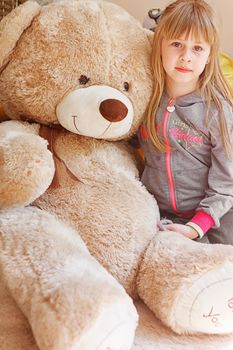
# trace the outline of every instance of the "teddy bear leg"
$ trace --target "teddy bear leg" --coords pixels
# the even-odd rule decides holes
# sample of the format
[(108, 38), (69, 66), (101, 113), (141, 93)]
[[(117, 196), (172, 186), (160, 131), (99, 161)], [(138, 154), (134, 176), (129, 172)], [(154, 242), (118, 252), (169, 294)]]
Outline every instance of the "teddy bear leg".
[(93, 349), (104, 350), (127, 350), (131, 348), (137, 323), (137, 314), (132, 301), (116, 280), (91, 256), (77, 232), (68, 227), (53, 216), (36, 208), (30, 207), (5, 211), (0, 214), (0, 235), (1, 269), (3, 273), (3, 279), (10, 293), (28, 320), (35, 338), (40, 350), (89, 350)]
[(151, 242), (143, 258), (138, 276), (138, 291), (140, 296), (149, 307), (156, 315), (160, 319), (177, 333), (198, 333), (221, 334), (233, 332), (233, 246), (204, 244), (193, 241), (179, 234), (168, 232), (158, 233)]

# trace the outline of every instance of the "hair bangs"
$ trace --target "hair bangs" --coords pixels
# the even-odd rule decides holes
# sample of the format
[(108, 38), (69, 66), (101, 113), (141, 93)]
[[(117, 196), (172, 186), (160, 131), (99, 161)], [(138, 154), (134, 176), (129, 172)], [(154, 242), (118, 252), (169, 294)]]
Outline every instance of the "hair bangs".
[(203, 12), (203, 8), (197, 8), (192, 5), (192, 9), (184, 8), (177, 8), (177, 11), (171, 13), (169, 17), (170, 18), (166, 18), (166, 24), (163, 28), (163, 34), (164, 38), (169, 39), (180, 39), (182, 36), (186, 40), (190, 35), (194, 38), (196, 42), (200, 42), (204, 40), (206, 42), (211, 46), (212, 46), (216, 37), (216, 32), (213, 25), (209, 19), (209, 14), (204, 11)]

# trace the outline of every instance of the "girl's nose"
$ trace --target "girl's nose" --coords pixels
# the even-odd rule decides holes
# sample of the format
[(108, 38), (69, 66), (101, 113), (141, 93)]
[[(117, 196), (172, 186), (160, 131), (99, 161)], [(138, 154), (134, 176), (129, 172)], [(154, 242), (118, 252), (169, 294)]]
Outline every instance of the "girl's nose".
[(189, 62), (187, 63), (191, 62), (191, 59), (190, 58), (186, 59), (185, 57), (182, 57), (180, 58), (181, 62)]
[(187, 50), (186, 50), (183, 52), (182, 53), (180, 57), (181, 62), (191, 62), (191, 55), (189, 51)]

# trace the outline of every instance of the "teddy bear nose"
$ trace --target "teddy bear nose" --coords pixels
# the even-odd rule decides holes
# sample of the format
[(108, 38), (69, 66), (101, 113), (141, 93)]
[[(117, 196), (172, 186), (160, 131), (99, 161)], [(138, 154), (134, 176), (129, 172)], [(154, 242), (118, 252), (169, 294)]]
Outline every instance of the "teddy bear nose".
[(100, 105), (99, 110), (102, 116), (107, 120), (111, 122), (118, 122), (122, 120), (126, 117), (128, 112), (128, 108), (120, 101), (116, 99), (107, 99), (103, 101), (102, 101)]

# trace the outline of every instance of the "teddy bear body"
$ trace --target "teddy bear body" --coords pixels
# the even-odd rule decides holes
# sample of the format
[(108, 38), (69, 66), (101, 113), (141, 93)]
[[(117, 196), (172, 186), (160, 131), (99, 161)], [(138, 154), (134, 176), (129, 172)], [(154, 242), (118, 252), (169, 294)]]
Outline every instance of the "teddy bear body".
[[(156, 201), (140, 183), (135, 157), (130, 147), (125, 141), (136, 132), (143, 119), (152, 90), (152, 77), (150, 65), (151, 46), (148, 37), (152, 35), (142, 29), (139, 23), (122, 9), (108, 2), (75, 1), (55, 1), (42, 8), (36, 3), (27, 2), (15, 10), (0, 23), (0, 40), (8, 34), (9, 40), (2, 40), (3, 45), (0, 51), (0, 101), (6, 114), (13, 120), (0, 124), (0, 146), (1, 158), (0, 189), (1, 227), (3, 254), (2, 265), (7, 286), (30, 322), (36, 338), (45, 333), (45, 339), (40, 344), (41, 349), (90, 349), (98, 345), (98, 349), (130, 349), (137, 320), (133, 306), (120, 283), (132, 297), (139, 296), (160, 319), (178, 333), (228, 333), (232, 331), (232, 313), (229, 307), (233, 282), (233, 248), (225, 246), (216, 247), (194, 242), (178, 234), (157, 231), (159, 213)], [(27, 305), (26, 296), (36, 294), (42, 289), (38, 303), (50, 301), (49, 307), (44, 309), (43, 317), (50, 322), (50, 309), (57, 297), (44, 298), (47, 278), (57, 274), (73, 292), (79, 295), (74, 310), (74, 322), (69, 323), (76, 329), (77, 315), (81, 314), (80, 333), (74, 337), (72, 328), (69, 335), (62, 329), (57, 333), (65, 335), (50, 345), (49, 333), (42, 332), (43, 322), (38, 326), (36, 317), (32, 317), (33, 304)], [(216, 326), (208, 315), (217, 307), (219, 290), (222, 294), (221, 303), (221, 322)], [(29, 260), (32, 267), (28, 289), (22, 282), (27, 274), (23, 267)], [(59, 283), (52, 287), (52, 281), (48, 291), (60, 289), (64, 304), (68, 290)], [(40, 266), (44, 250), (49, 252), (46, 256), (46, 266), (50, 266), (51, 271)], [(114, 317), (118, 304), (122, 304), (121, 312)], [(102, 298), (96, 297), (102, 288), (104, 292)], [(88, 252), (105, 268), (100, 267)], [(50, 262), (49, 253), (54, 257)]]

